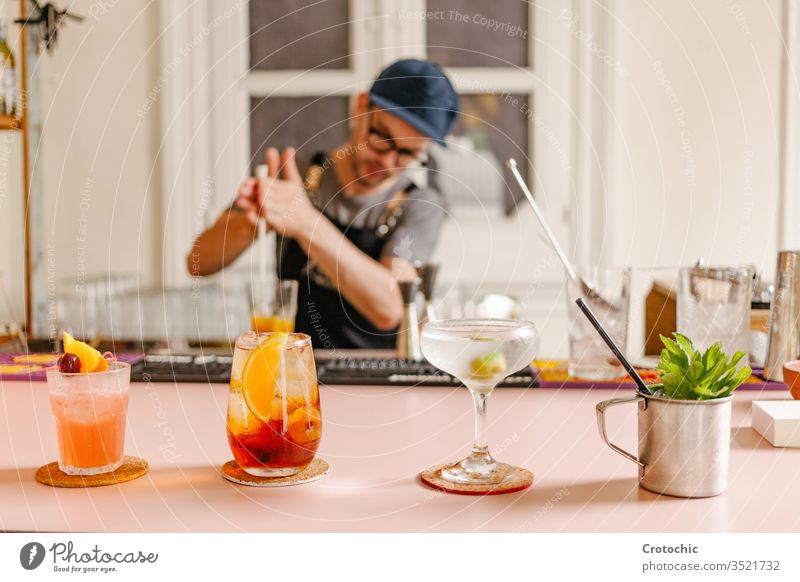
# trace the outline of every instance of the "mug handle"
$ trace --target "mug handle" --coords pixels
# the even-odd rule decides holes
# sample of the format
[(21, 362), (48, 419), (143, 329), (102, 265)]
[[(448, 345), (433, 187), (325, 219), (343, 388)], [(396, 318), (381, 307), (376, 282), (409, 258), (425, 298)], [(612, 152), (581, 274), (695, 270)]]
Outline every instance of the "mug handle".
[(600, 402), (596, 406), (596, 413), (598, 429), (603, 440), (611, 449), (639, 465), (640, 471), (644, 469), (645, 465), (637, 457), (614, 444), (608, 439), (605, 420), (605, 412), (607, 408), (616, 405), (644, 400), (643, 396), (638, 395), (630, 397), (612, 399)]

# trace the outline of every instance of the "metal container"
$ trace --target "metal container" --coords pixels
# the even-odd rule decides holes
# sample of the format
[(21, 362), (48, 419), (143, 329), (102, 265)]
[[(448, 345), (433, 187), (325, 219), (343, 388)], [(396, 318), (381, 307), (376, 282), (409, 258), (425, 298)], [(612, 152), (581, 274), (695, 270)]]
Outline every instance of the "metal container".
[(418, 278), (412, 281), (405, 281), (399, 282), (400, 289), (404, 304), (403, 316), (397, 334), (397, 339), (396, 348), (398, 357), (416, 361), (423, 360), (420, 344), (419, 318), (416, 297), (419, 289), (420, 279)]
[[(661, 397), (639, 394), (631, 397), (606, 400), (596, 406), (598, 428), (602, 438), (609, 447), (639, 465), (639, 485), (652, 492), (682, 497), (709, 497), (719, 495), (726, 489), (729, 462), (732, 395), (725, 398), (698, 401), (688, 400), (675, 400)], [(638, 457), (609, 442), (605, 422), (605, 410), (611, 406), (638, 401)]]
[(783, 382), (783, 365), (788, 361), (800, 359), (800, 251), (782, 251), (778, 253), (774, 296), (772, 305), (765, 372), (766, 378)]
[(436, 279), (438, 273), (439, 265), (434, 263), (419, 264), (416, 268), (421, 280), (420, 284), (420, 288), (425, 300), (425, 311), (420, 325), (427, 321), (433, 321), (437, 319), (433, 305), (433, 295)]

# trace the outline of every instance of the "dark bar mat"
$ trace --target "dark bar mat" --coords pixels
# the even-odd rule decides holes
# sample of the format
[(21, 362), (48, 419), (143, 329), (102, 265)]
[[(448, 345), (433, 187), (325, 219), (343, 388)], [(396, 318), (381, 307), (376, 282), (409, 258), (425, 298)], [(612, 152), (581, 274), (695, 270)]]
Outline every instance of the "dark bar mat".
[[(459, 386), (458, 380), (426, 363), (392, 358), (343, 358), (317, 361), (318, 380), (322, 384), (334, 385)], [(229, 383), (232, 358), (220, 356), (149, 356), (132, 367), (132, 381), (169, 382)], [(529, 367), (506, 378), (501, 385), (505, 387), (533, 387), (536, 382), (535, 373)]]
[(148, 355), (143, 359), (132, 366), (130, 379), (134, 382), (172, 382), (195, 383), (229, 383), (233, 357), (229, 356), (207, 355)]
[[(449, 386), (460, 386), (461, 382), (456, 378), (439, 370), (426, 362), (418, 362), (393, 358), (342, 358), (318, 362), (318, 379), (321, 384), (336, 385)], [(529, 367), (511, 374), (503, 380), (497, 387), (535, 387), (537, 383), (536, 372)]]

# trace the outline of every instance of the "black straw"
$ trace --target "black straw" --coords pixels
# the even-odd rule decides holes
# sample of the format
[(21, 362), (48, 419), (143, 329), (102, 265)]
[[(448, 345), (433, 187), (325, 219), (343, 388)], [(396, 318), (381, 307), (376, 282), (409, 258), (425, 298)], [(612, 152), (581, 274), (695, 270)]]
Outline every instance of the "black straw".
[(591, 310), (582, 298), (578, 298), (575, 302), (620, 362), (636, 384), (640, 392), (647, 395), (652, 395), (652, 393), (648, 388), (640, 376), (627, 360), (611, 338), (603, 328)]

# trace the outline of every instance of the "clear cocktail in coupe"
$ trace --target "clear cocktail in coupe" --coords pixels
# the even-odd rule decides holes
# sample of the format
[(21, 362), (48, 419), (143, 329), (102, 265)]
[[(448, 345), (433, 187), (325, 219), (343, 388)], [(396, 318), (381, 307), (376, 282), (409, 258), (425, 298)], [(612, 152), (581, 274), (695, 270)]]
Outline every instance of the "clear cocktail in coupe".
[(489, 319), (459, 319), (434, 321), (426, 324), (422, 332), (421, 347), (424, 356), (431, 364), (461, 380), (470, 391), (474, 400), (476, 413), (475, 424), (475, 438), (471, 454), (460, 462), (444, 467), (441, 471), (441, 478), (453, 483), (481, 485), (492, 485), (516, 478), (521, 469), (494, 460), (489, 452), (486, 440), (486, 407), (488, 398), (495, 387), (503, 378), (530, 365), (535, 357), (539, 343), (539, 336), (534, 323), (521, 320)]
[(305, 334), (280, 332), (272, 333), (245, 332), (237, 339), (231, 376), (227, 418), (227, 434), (230, 448), (239, 466), (246, 472), (254, 476), (271, 478), (284, 477), (300, 472), (313, 460), (320, 442), (322, 425), (319, 392), (310, 338)]

